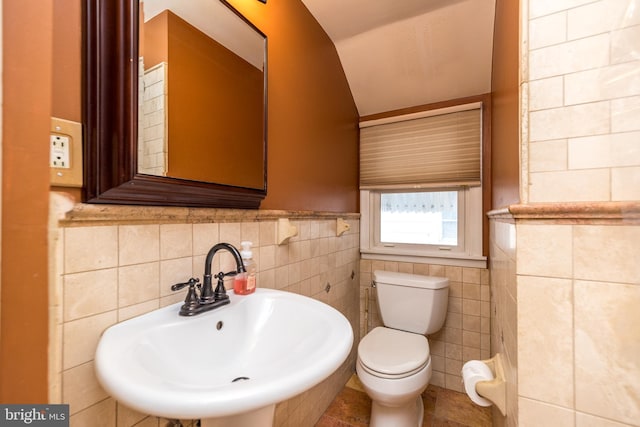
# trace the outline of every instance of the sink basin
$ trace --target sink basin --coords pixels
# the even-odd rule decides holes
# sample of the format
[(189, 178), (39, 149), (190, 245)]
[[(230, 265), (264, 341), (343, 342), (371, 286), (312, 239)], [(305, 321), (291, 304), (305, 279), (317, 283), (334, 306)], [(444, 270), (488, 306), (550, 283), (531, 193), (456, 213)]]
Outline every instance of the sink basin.
[[(123, 404), (143, 413), (174, 419), (227, 419), (227, 425), (243, 425), (233, 417), (239, 415), (249, 417), (248, 425), (259, 425), (251, 413), (263, 414), (272, 420), (275, 404), (299, 394), (317, 384), (330, 375), (344, 362), (352, 347), (353, 335), (350, 323), (340, 312), (325, 304), (310, 298), (287, 292), (267, 289), (259, 289), (249, 296), (237, 296), (230, 292), (231, 304), (193, 317), (178, 316), (181, 302), (117, 324), (107, 329), (101, 337), (95, 356), (95, 367), (98, 380), (107, 392)], [(202, 425), (224, 425), (211, 422)]]

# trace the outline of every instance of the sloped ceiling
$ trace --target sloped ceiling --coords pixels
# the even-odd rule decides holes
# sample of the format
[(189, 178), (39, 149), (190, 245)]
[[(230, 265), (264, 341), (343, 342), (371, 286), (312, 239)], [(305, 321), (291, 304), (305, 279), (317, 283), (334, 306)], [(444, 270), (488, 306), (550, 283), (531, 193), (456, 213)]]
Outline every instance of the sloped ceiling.
[(490, 92), (492, 46), (495, 0), (302, 0), (335, 44), (360, 115), (364, 116), (381, 112), (486, 93)]

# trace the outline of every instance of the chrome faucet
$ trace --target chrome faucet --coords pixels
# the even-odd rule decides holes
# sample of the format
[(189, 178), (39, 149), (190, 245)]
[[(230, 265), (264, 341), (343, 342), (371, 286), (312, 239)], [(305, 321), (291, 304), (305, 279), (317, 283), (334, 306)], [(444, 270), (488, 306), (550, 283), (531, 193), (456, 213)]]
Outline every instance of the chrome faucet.
[[(224, 277), (229, 276), (233, 276), (246, 271), (242, 258), (238, 250), (232, 245), (228, 243), (218, 243), (211, 248), (206, 256), (205, 267), (202, 287), (199, 283), (199, 279), (192, 278), (187, 282), (175, 284), (171, 287), (172, 291), (180, 290), (186, 286), (190, 286), (183, 305), (181, 306), (179, 314), (183, 316), (192, 316), (230, 303), (230, 299), (226, 292), (224, 285)], [(221, 271), (214, 276), (212, 276), (211, 269), (213, 258), (218, 251), (223, 249), (229, 251), (236, 261), (236, 270), (225, 273)], [(217, 281), (217, 287), (213, 290), (212, 277), (216, 277)]]

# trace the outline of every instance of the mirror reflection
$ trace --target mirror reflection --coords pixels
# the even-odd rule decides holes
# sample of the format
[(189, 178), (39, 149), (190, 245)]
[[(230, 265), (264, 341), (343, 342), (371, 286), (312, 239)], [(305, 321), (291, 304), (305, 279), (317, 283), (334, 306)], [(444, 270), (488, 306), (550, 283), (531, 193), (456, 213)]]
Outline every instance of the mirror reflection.
[(138, 173), (259, 189), (265, 189), (265, 148), (266, 140), (265, 117), (265, 89), (266, 37), (219, 0), (145, 0), (140, 2), (138, 125)]

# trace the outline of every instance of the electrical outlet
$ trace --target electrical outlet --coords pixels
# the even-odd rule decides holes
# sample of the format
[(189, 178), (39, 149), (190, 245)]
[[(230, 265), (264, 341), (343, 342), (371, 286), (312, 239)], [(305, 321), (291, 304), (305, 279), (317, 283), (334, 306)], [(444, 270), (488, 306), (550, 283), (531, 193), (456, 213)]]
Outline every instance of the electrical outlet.
[(51, 134), (50, 137), (51, 146), (50, 149), (50, 166), (57, 168), (63, 168), (67, 169), (71, 167), (70, 164), (70, 138), (67, 136), (59, 135), (55, 135)]
[(50, 136), (50, 170), (51, 168), (50, 181), (53, 186), (75, 187), (82, 187), (83, 183), (82, 158), (82, 125), (79, 123), (52, 117), (51, 121)]

